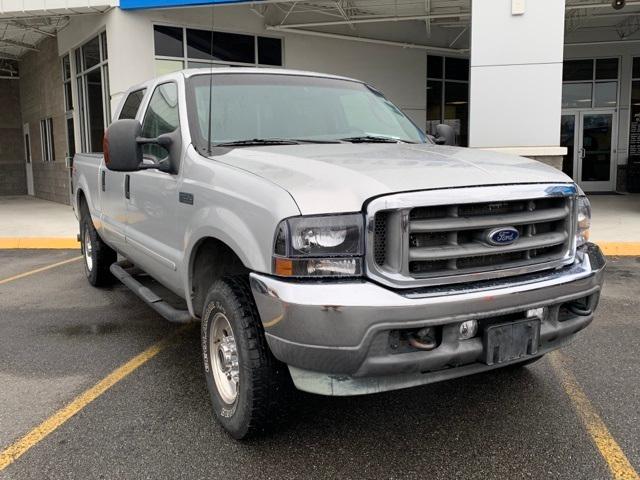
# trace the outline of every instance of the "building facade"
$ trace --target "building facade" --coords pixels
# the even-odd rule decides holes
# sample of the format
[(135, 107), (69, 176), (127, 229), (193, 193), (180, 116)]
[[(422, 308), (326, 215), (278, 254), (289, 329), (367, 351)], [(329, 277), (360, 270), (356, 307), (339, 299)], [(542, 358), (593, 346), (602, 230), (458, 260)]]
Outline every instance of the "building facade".
[(632, 2), (617, 10), (606, 0), (497, 0), (491, 3), (480, 0), (397, 0), (393, 5), (383, 0), (256, 1), (227, 3), (221, 0), (41, 0), (0, 12), (0, 22), (9, 26), (0, 40), (0, 101), (6, 113), (0, 119), (0, 195), (29, 194), (64, 203), (69, 201), (71, 159), (76, 151), (101, 151), (103, 134), (124, 92), (131, 86), (167, 72), (193, 67), (240, 66), (277, 67), (317, 71), (359, 78), (381, 90), (419, 126), (432, 133), (438, 123), (447, 123), (455, 129), (458, 145), (509, 152), (538, 159), (563, 169), (587, 191), (625, 191), (628, 160), (640, 155), (640, 27), (640, 6)]

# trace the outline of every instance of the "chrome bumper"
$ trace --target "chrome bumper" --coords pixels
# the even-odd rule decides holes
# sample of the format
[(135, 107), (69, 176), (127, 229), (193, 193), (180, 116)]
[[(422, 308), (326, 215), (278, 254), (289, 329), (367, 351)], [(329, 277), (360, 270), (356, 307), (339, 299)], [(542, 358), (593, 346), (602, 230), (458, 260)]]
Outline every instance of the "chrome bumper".
[[(302, 390), (329, 395), (349, 395), (387, 390), (432, 382), (495, 368), (482, 363), (483, 352), (482, 337), (458, 341), (456, 332), (460, 322), (473, 319), (484, 319), (547, 306), (549, 313), (541, 324), (539, 354), (558, 348), (571, 336), (588, 325), (594, 317), (592, 313), (558, 321), (558, 314), (561, 304), (590, 296), (596, 304), (603, 281), (605, 259), (597, 246), (590, 244), (579, 253), (575, 263), (561, 269), (491, 282), (418, 290), (391, 290), (366, 280), (351, 281), (291, 282), (255, 273), (251, 273), (251, 286), (263, 324), (268, 344), (276, 358), (289, 365), (295, 385)], [(442, 326), (442, 341), (435, 350), (395, 353), (389, 350), (389, 332), (396, 330), (419, 328), (428, 326)]]

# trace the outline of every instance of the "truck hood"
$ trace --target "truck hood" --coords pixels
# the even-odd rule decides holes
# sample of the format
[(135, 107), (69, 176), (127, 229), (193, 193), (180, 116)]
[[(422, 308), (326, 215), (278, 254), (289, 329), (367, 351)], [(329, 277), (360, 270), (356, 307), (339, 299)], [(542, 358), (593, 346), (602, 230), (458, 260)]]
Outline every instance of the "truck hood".
[(291, 194), (303, 215), (312, 214), (360, 211), (366, 200), (380, 195), (409, 191), (476, 186), (530, 183), (562, 183), (573, 181), (560, 171), (537, 161), (513, 155), (473, 149), (425, 144), (303, 144), (303, 145), (236, 148), (214, 158), (219, 161), (262, 177), (280, 186)]

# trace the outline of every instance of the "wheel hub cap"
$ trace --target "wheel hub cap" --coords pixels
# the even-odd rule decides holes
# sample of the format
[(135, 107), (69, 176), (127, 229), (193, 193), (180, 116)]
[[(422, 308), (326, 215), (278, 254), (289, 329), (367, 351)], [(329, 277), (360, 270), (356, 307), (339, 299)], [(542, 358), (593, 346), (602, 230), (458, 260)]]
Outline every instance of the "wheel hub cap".
[(88, 271), (92, 271), (93, 265), (92, 251), (92, 247), (91, 238), (88, 229), (84, 232), (84, 251), (85, 261)]
[(209, 344), (212, 371), (218, 392), (225, 403), (229, 404), (233, 404), (237, 397), (240, 373), (236, 342), (229, 322), (226, 316), (222, 313), (217, 313), (213, 320), (213, 326)]

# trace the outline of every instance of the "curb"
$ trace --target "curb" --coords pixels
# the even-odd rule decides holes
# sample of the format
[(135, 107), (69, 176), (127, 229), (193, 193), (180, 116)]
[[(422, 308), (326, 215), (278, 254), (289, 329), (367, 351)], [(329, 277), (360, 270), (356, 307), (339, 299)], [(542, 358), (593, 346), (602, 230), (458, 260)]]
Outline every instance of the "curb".
[(81, 246), (77, 239), (73, 237), (0, 237), (0, 249), (77, 249)]
[[(80, 244), (76, 238), (70, 237), (0, 237), (0, 249), (76, 249), (80, 248)], [(594, 242), (599, 245), (605, 255), (612, 256), (640, 256), (640, 242)]]
[(607, 256), (640, 256), (640, 242), (594, 242), (602, 249), (603, 253)]

